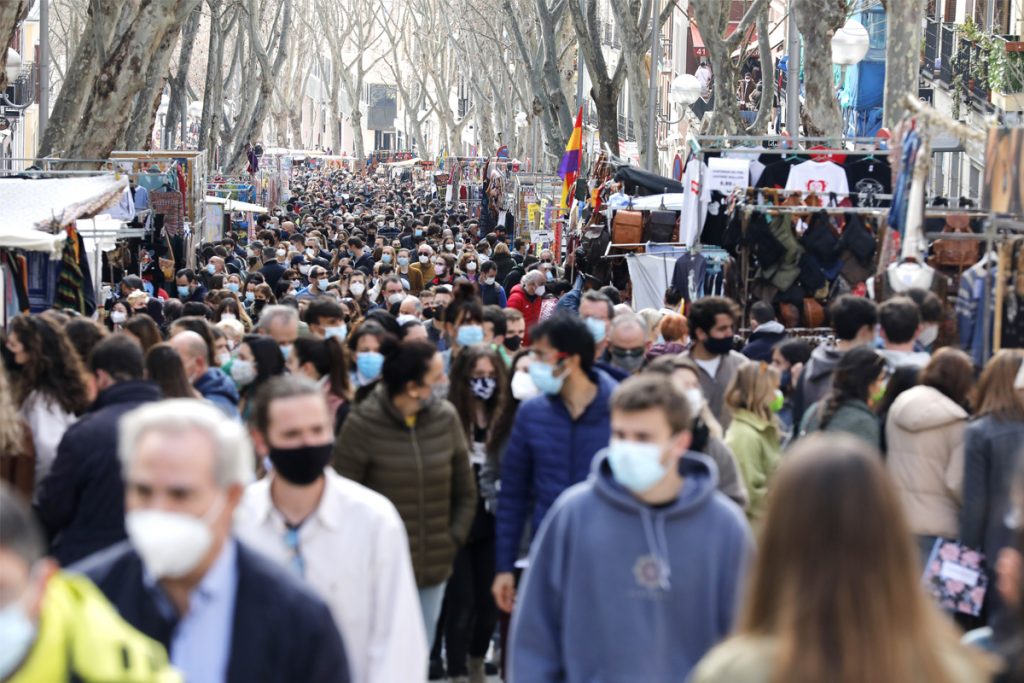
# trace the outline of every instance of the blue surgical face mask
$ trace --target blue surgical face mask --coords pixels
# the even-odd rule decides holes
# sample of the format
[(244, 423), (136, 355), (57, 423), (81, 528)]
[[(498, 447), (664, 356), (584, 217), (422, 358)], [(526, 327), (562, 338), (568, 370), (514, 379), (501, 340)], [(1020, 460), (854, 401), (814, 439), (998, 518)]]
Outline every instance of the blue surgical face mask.
[(336, 338), (343, 342), (347, 336), (347, 324), (343, 324), (338, 326), (328, 327), (324, 328), (325, 338), (329, 339), (332, 338)]
[(6, 680), (25, 658), (36, 639), (37, 627), (27, 615), (19, 600), (14, 602), (0, 610), (0, 642), (3, 646), (0, 650), (0, 679)]
[(550, 270), (546, 272), (546, 277), (548, 281), (552, 281), (554, 280), (554, 276), (552, 272)]
[(409, 265), (409, 258), (405, 257), (400, 257), (399, 256), (398, 261), (399, 266), (403, 267), (403, 268)]
[(414, 235), (417, 237), (419, 237), (423, 235), (423, 231), (424, 230), (418, 229), (414, 231)]
[(290, 356), (292, 349), (292, 344), (283, 344), (279, 346), (280, 350), (285, 361), (287, 362)]
[(370, 380), (375, 379), (380, 375), (384, 360), (384, 356), (378, 352), (359, 352), (356, 357), (356, 362), (357, 370), (364, 379)]
[(392, 256), (389, 254), (383, 254), (381, 260), (383, 264), (390, 264), (392, 261)]
[(188, 297), (190, 294), (190, 289), (186, 284), (185, 286), (177, 285), (177, 290), (179, 297)]
[(226, 284), (226, 288), (234, 293), (238, 293), (240, 289), (240, 285), (238, 283), (230, 282)]
[(214, 274), (216, 270), (214, 264), (207, 264), (206, 269), (209, 274)]
[(329, 280), (326, 278), (321, 278), (317, 280), (318, 289), (322, 291), (326, 291), (329, 285)]
[(254, 301), (255, 299), (255, 293), (250, 291), (245, 293), (245, 300), (250, 303)]
[(482, 326), (478, 325), (465, 325), (458, 329), (456, 340), (459, 346), (466, 347), (481, 343), (484, 341), (484, 332)]
[(642, 493), (650, 489), (664, 477), (667, 471), (661, 462), (662, 448), (656, 444), (613, 439), (609, 446), (607, 455), (613, 476), (617, 482), (634, 493)]
[(602, 320), (591, 317), (585, 317), (584, 321), (594, 340), (595, 344), (599, 344), (603, 342), (606, 336), (606, 323)]
[(553, 365), (539, 361), (533, 361), (529, 367), (529, 373), (531, 378), (538, 389), (542, 392), (549, 395), (556, 395), (561, 391), (565, 376), (555, 376)]

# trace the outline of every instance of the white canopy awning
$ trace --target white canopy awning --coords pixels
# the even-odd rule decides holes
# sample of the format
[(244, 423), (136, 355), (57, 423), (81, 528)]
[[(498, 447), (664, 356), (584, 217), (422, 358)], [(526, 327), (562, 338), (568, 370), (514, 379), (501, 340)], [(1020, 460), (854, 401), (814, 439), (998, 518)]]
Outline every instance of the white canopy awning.
[(221, 197), (213, 196), (206, 196), (205, 201), (209, 204), (219, 204), (223, 205), (225, 211), (235, 211), (257, 213), (268, 213), (267, 208), (262, 206)]
[(66, 238), (65, 232), (51, 233), (53, 226), (63, 227), (80, 218), (91, 217), (117, 202), (128, 183), (126, 175), (119, 178), (111, 174), (93, 176), (31, 179), (19, 178), (0, 178), (0, 247), (49, 252), (58, 256)]

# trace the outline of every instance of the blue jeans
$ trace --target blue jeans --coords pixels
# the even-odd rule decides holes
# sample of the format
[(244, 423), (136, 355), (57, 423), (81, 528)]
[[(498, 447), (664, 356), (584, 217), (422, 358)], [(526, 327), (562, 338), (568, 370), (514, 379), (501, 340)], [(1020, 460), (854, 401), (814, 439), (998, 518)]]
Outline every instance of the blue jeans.
[(444, 596), (446, 581), (433, 586), (418, 588), (418, 592), (426, 630), (428, 643), (428, 650), (433, 648), (434, 641), (436, 633), (436, 628), (440, 613)]

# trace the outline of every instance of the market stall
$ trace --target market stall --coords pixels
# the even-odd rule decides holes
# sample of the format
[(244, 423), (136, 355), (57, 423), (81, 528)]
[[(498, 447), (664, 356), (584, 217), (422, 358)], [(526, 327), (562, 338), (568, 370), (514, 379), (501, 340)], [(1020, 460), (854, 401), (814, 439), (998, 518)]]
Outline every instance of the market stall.
[(73, 172), (66, 175), (50, 173), (59, 177), (33, 178), (0, 178), (0, 281), (0, 323), (5, 324), (9, 318), (21, 312), (37, 312), (52, 307), (70, 309), (85, 315), (91, 314), (97, 306), (97, 284), (84, 237), (77, 228), (77, 220), (95, 216), (118, 202), (127, 186), (127, 177), (112, 174), (88, 175)]

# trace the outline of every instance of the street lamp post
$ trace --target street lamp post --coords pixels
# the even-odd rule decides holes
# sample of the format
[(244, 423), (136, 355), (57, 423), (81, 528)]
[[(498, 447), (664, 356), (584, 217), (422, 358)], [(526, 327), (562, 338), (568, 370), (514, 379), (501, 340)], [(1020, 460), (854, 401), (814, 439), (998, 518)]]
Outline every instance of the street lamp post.
[(791, 2), (788, 14), (788, 50), (786, 88), (786, 127), (795, 148), (799, 137), (800, 108), (799, 87), (799, 79), (801, 55), (800, 36), (793, 4)]

